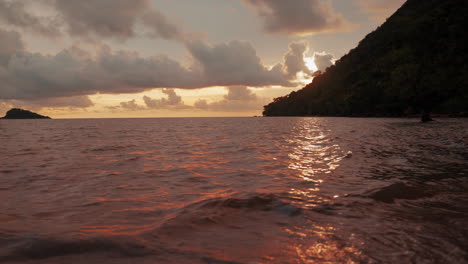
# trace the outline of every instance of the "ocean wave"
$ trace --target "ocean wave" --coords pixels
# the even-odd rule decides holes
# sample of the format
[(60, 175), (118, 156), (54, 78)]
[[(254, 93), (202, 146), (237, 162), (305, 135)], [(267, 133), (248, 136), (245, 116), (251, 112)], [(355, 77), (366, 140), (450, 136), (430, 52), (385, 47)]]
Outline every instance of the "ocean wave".
[(276, 212), (284, 213), (291, 216), (297, 215), (301, 213), (301, 209), (291, 204), (286, 202), (281, 199), (277, 195), (269, 193), (259, 193), (255, 194), (251, 194), (243, 195), (245, 197), (218, 198), (206, 200), (199, 203), (196, 203), (202, 208), (210, 208), (214, 209), (225, 208), (233, 209), (246, 210), (273, 211)]
[[(84, 259), (91, 263), (232, 263), (228, 261), (270, 263), (299, 263), (298, 251), (311, 256), (301, 262), (336, 263), (351, 254), (362, 254), (363, 259), (381, 263), (403, 262), (397, 258), (419, 256), (418, 262), (460, 263), (466, 256), (468, 207), (467, 122), (444, 120), (425, 125), (410, 120), (323, 118), (205, 119), (104, 120), (64, 120), (35, 126), (32, 132), (27, 124), (12, 123), (3, 134), (2, 163), (0, 171), (0, 189), (3, 201), (0, 212), (0, 263), (83, 263)], [(192, 128), (184, 128), (189, 120)], [(212, 129), (202, 129), (207, 123)], [(146, 256), (135, 260), (131, 256)]]
[(131, 144), (129, 145), (110, 145), (97, 147), (85, 150), (82, 152), (108, 152), (121, 150), (128, 149), (136, 146)]
[(411, 185), (407, 183), (399, 182), (382, 188), (372, 191), (368, 194), (368, 197), (380, 202), (389, 203), (393, 203), (397, 199), (411, 200), (415, 200), (425, 198), (430, 198), (436, 194), (434, 188), (428, 185), (424, 184), (413, 184)]
[(9, 243), (7, 247), (0, 248), (0, 261), (41, 260), (56, 257), (71, 255), (75, 255), (91, 253), (111, 253), (126, 257), (142, 257), (147, 255), (154, 254), (154, 252), (141, 243), (133, 242), (129, 242), (127, 238), (122, 238), (119, 240), (113, 236), (113, 239), (105, 238), (98, 238), (79, 240), (71, 240), (67, 241), (50, 238), (29, 238), (17, 240), (15, 243)]
[(288, 219), (299, 216), (302, 212), (301, 208), (284, 201), (274, 194), (256, 194), (241, 195), (243, 197), (228, 197), (208, 199), (196, 202), (188, 205), (176, 211), (154, 230), (149, 232), (166, 235), (174, 235), (185, 236), (191, 233), (201, 231), (216, 230), (231, 229), (250, 229), (245, 224), (250, 223), (253, 218), (258, 219), (263, 227), (270, 226), (275, 226), (279, 222), (288, 222)]

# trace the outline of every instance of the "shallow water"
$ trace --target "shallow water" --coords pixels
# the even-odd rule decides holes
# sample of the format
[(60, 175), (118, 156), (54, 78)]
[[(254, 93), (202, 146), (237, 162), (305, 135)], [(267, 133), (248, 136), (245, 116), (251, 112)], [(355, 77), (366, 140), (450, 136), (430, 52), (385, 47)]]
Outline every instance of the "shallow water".
[(20, 120), (0, 120), (0, 262), (5, 263), (436, 263), (468, 263), (468, 119), (447, 119), (428, 124), (409, 119), (285, 118), (196, 118), (188, 119)]

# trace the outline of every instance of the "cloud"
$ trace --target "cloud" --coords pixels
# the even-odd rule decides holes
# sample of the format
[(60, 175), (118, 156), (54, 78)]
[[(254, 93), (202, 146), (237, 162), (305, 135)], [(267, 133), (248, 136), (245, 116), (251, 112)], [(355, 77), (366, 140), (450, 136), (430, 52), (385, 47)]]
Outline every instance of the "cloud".
[[(123, 109), (132, 111), (143, 110), (145, 109), (145, 107), (137, 104), (135, 99), (130, 101), (120, 103), (120, 107)], [(112, 107), (111, 108), (112, 110)]]
[(288, 53), (284, 57), (284, 70), (289, 79), (293, 79), (296, 77), (297, 73), (302, 72), (309, 76), (313, 74), (306, 65), (304, 59), (304, 55), (308, 49), (308, 44), (305, 42), (294, 42), (289, 45), (289, 49)]
[(34, 2), (31, 0), (0, 0), (0, 21), (23, 30), (27, 30), (31, 32), (49, 37), (56, 37), (62, 35), (62, 28), (70, 35), (74, 37), (84, 37), (113, 38), (121, 40), (125, 40), (134, 37), (141, 32), (136, 32), (138, 27), (142, 27), (149, 32), (148, 36), (158, 38), (181, 41), (193, 38), (198, 35), (192, 33), (184, 32), (181, 27), (152, 6), (151, 0), (81, 0), (77, 1), (63, 0), (43, 0), (37, 1), (34, 3), (48, 9), (48, 16), (39, 16), (32, 13), (33, 7), (27, 8)]
[(250, 101), (257, 100), (257, 96), (249, 88), (242, 86), (240, 87), (231, 87), (225, 88), (228, 90), (228, 94), (224, 96), (224, 99), (228, 101)]
[(77, 1), (61, 0), (53, 0), (53, 5), (62, 17), (64, 22), (67, 24), (68, 30), (71, 35), (76, 35), (80, 36), (92, 34), (102, 37), (114, 37), (123, 39), (135, 36), (134, 28), (140, 14), (150, 7), (148, 0), (101, 0), (97, 1), (93, 0), (81, 0)]
[(388, 17), (392, 14), (407, 1), (405, 0), (394, 0), (390, 1), (386, 0), (356, 0), (359, 5), (364, 11), (369, 13), (373, 13), (377, 19), (384, 19)]
[(8, 62), (10, 58), (11, 54), (24, 49), (24, 45), (22, 41), (21, 36), (19, 33), (12, 31), (8, 31), (0, 29), (0, 65), (6, 65)]
[[(77, 47), (66, 49), (55, 55), (45, 55), (23, 51), (17, 51), (1, 57), (6, 57), (8, 62), (0, 66), (0, 79), (2, 86), (0, 93), (0, 99), (11, 99), (28, 100), (40, 98), (74, 96), (101, 93), (134, 93), (157, 87), (175, 87), (194, 88), (194, 84), (201, 82), (201, 78), (175, 61), (165, 56), (143, 58), (134, 52), (124, 51), (113, 51), (107, 46), (103, 45), (93, 54)], [(10, 34), (9, 40), (15, 36)]]
[(182, 101), (182, 97), (176, 94), (175, 89), (162, 89), (162, 93), (168, 96), (158, 99), (154, 99), (147, 96), (143, 96), (143, 100), (146, 105), (139, 105), (135, 99), (129, 101), (123, 102), (118, 105), (110, 106), (105, 107), (111, 110), (124, 110), (135, 111), (153, 109), (185, 109), (192, 108), (192, 106), (187, 105)]
[(156, 37), (160, 37), (164, 39), (173, 40), (185, 41), (191, 34), (183, 32), (181, 28), (174, 23), (170, 22), (165, 15), (157, 10), (153, 9), (147, 11), (141, 18), (144, 25), (145, 25), (152, 29), (150, 35)]
[(314, 54), (314, 61), (318, 69), (319, 70), (323, 72), (329, 67), (333, 65), (334, 64), (333, 59), (334, 61), (334, 56), (325, 52), (317, 52), (315, 53)]
[(317, 0), (296, 0), (292, 1), (278, 0), (243, 0), (250, 6), (254, 8), (259, 16), (263, 18), (264, 26), (264, 31), (268, 33), (278, 33), (290, 35), (308, 35), (316, 33), (342, 30), (348, 28), (349, 25), (342, 16), (335, 11), (329, 1)]
[(81, 108), (85, 108), (89, 107), (94, 106), (94, 104), (90, 99), (88, 96), (74, 96), (70, 97), (46, 98), (33, 100), (23, 101), (25, 104), (30, 105), (37, 107), (62, 107)]
[(0, 30), (0, 40), (3, 45), (0, 48), (0, 81), (2, 85), (0, 92), (0, 100), (31, 100), (41, 98), (47, 98), (90, 95), (98, 93), (113, 94), (136, 93), (157, 88), (171, 88), (192, 89), (219, 86), (240, 86), (261, 87), (277, 85), (286, 86), (292, 86), (292, 73), (300, 70), (305, 71), (303, 59), (303, 52), (307, 44), (292, 44), (288, 53), (285, 57), (285, 65), (279, 63), (273, 67), (266, 66), (258, 56), (250, 43), (241, 41), (236, 41), (211, 45), (201, 41), (187, 42), (187, 48), (191, 56), (192, 65), (186, 66), (164, 55), (152, 57), (142, 57), (136, 52), (125, 50), (113, 50), (109, 46), (98, 43), (88, 46), (76, 44), (54, 55), (46, 55), (25, 50), (19, 34), (15, 32)]
[(43, 17), (35, 15), (27, 11), (27, 7), (28, 1), (20, 1), (14, 0), (10, 1), (6, 0), (0, 0), (0, 21), (5, 23), (9, 25), (24, 29), (28, 31), (36, 34), (43, 35), (49, 37), (56, 37), (61, 34), (60, 29), (59, 23), (56, 18), (52, 17)]
[(137, 33), (136, 28), (141, 25), (150, 32), (147, 36), (169, 40), (184, 41), (198, 38), (200, 34), (186, 32), (176, 23), (159, 11), (153, 7), (150, 0), (81, 0), (77, 1), (63, 0), (54, 0), (55, 9), (61, 14), (63, 20), (67, 26), (69, 33), (74, 36), (96, 36), (100, 38), (105, 37), (115, 38), (123, 40), (134, 37)]
[(88, 96), (73, 96), (71, 97), (48, 98), (44, 98), (29, 100), (0, 100), (0, 115), (5, 109), (7, 110), (13, 108), (19, 108), (36, 110), (40, 110), (44, 108), (65, 108), (70, 109), (83, 108), (87, 108), (95, 105)]
[(261, 102), (256, 94), (250, 89), (246, 87), (240, 86), (242, 87), (226, 87), (228, 94), (224, 96), (224, 99), (214, 102), (209, 103), (206, 99), (200, 99), (195, 102), (194, 108), (202, 110), (216, 111), (223, 112), (240, 112), (249, 110), (260, 109), (263, 102)]
[(147, 107), (151, 109), (155, 109), (174, 108), (187, 108), (187, 107), (182, 100), (181, 96), (178, 96), (174, 90), (172, 89), (163, 89), (162, 91), (166, 96), (167, 94), (167, 98), (155, 99), (153, 99), (147, 96), (144, 96), (143, 99)]
[(196, 41), (187, 44), (187, 48), (199, 67), (206, 81), (206, 86), (232, 86), (239, 85), (252, 86), (283, 85), (290, 85), (286, 79), (282, 72), (282, 65), (278, 64), (271, 68), (266, 67), (256, 53), (255, 49), (250, 43), (242, 41), (232, 41), (228, 43), (224, 43), (215, 45), (209, 45), (204, 42)]

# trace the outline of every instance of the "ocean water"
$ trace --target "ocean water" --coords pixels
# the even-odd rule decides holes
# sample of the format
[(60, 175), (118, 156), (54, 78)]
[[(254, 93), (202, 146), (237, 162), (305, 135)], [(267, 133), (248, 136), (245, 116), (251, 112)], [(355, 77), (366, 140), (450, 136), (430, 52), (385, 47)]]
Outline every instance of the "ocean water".
[(26, 120), (0, 120), (0, 263), (332, 263), (468, 263), (468, 119), (442, 119), (426, 125), (411, 119), (295, 118), (181, 118), (175, 119)]

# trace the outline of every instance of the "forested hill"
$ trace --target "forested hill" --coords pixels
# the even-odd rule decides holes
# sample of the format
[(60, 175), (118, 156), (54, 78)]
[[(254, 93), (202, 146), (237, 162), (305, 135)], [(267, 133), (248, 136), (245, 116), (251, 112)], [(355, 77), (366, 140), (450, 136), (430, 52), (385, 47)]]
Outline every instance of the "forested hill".
[(264, 116), (294, 116), (315, 115), (338, 116), (401, 116), (419, 113), (424, 111), (443, 114), (466, 115), (468, 111), (468, 32), (468, 0), (408, 0), (400, 9), (381, 26), (362, 40), (357, 48), (352, 50), (303, 89), (283, 97), (277, 98), (270, 104), (265, 107)]
[(6, 113), (5, 117), (1, 118), (0, 119), (51, 119), (51, 118), (47, 116), (43, 116), (39, 114), (32, 112), (31, 111), (17, 108), (13, 108)]

